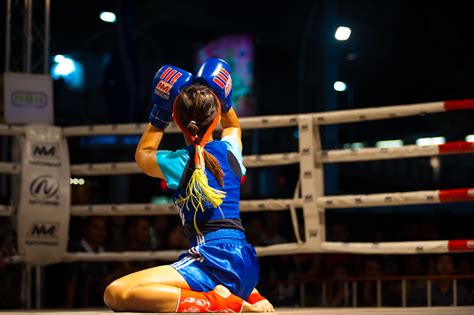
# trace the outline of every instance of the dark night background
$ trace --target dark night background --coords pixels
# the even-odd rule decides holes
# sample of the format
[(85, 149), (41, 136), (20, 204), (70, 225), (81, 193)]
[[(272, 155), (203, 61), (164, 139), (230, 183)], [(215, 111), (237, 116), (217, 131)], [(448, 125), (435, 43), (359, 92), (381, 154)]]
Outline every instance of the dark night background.
[[(162, 1), (152, 0), (130, 1), (67, 1), (51, 0), (51, 55), (64, 54), (72, 56), (84, 65), (85, 88), (80, 91), (68, 89), (62, 81), (54, 81), (55, 124), (63, 127), (80, 125), (146, 122), (151, 107), (150, 86), (154, 74), (162, 64), (172, 64), (192, 72), (196, 69), (195, 56), (197, 51), (207, 43), (221, 36), (247, 34), (254, 40), (254, 97), (255, 115), (280, 115), (474, 98), (474, 34), (470, 1), (319, 0), (313, 1), (254, 1), (245, 0), (230, 2), (214, 1)], [(350, 232), (350, 240), (367, 242), (442, 239), (474, 239), (473, 206), (468, 202), (434, 205), (337, 209), (326, 211), (326, 225), (345, 224)], [(440, 155), (440, 173), (435, 174), (429, 157), (367, 162), (345, 163), (325, 166), (326, 195), (414, 191), (474, 187), (474, 163), (471, 154)], [(341, 149), (346, 144), (361, 142), (372, 148), (378, 140), (402, 139), (405, 145), (414, 144), (417, 138), (443, 136), (448, 141), (464, 141), (466, 136), (474, 133), (474, 114), (468, 110), (422, 116), (321, 127), (323, 149)], [(85, 186), (73, 187), (72, 204), (121, 203), (148, 203), (155, 197), (170, 196), (170, 191), (157, 179), (139, 175), (87, 176)], [(117, 136), (112, 139), (91, 137), (69, 139), (71, 164), (120, 161), (131, 162), (139, 136)], [(242, 199), (291, 198), (300, 171), (297, 165), (249, 169), (247, 183), (242, 189)], [(244, 155), (299, 151), (296, 127), (269, 130), (245, 130), (243, 134)], [(335, 41), (334, 33), (339, 24), (352, 28), (351, 38), (344, 42)], [(181, 135), (166, 135), (162, 148), (176, 148), (183, 144)], [(104, 23), (98, 18), (101, 11), (111, 11), (117, 14), (117, 24)], [(281, 229), (291, 235), (290, 215), (282, 211)], [(333, 91), (333, 84), (337, 79), (346, 82), (348, 89), (344, 92)]]

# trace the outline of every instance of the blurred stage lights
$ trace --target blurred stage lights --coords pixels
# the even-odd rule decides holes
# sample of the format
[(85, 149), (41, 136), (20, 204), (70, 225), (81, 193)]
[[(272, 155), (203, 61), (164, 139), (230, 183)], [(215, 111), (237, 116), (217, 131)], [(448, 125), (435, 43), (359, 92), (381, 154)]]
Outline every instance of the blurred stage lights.
[(392, 148), (401, 147), (404, 145), (404, 141), (400, 139), (395, 139), (397, 140), (385, 140), (377, 141), (374, 145), (378, 148)]
[(59, 54), (52, 57), (53, 61), (50, 72), (51, 75), (54, 80), (63, 79), (67, 87), (71, 89), (78, 90), (82, 89), (84, 86), (84, 70), (82, 64), (76, 60), (66, 55)]
[(472, 135), (468, 135), (465, 137), (465, 141), (470, 142), (474, 142), (474, 134), (470, 134)]
[(334, 36), (337, 40), (342, 41), (348, 40), (351, 34), (351, 29), (348, 27), (343, 26), (339, 26), (336, 31)]
[(113, 12), (109, 12), (105, 11), (100, 13), (100, 19), (105, 22), (110, 23), (115, 23), (116, 21), (116, 16)]
[(345, 83), (341, 81), (336, 81), (333, 86), (334, 90), (340, 92), (346, 91), (347, 87), (346, 83)]
[(70, 178), (70, 184), (73, 185), (84, 185), (85, 183), (85, 182), (84, 178)]
[(416, 140), (416, 145), (420, 146), (431, 145), (437, 145), (444, 144), (446, 141), (445, 137), (429, 137), (425, 138), (420, 138)]
[(58, 76), (66, 76), (72, 73), (76, 70), (76, 68), (74, 60), (68, 57), (66, 57), (62, 55), (58, 55), (54, 56), (54, 62), (56, 63), (53, 67), (53, 73), (57, 75)]

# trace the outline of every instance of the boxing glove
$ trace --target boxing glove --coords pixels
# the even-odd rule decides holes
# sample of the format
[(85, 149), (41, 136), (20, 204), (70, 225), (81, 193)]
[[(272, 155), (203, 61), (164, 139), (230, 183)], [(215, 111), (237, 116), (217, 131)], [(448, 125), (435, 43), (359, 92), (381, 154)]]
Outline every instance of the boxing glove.
[(195, 81), (210, 87), (219, 99), (221, 106), (221, 111), (225, 113), (229, 111), (232, 106), (231, 95), (232, 97), (232, 85), (231, 70), (229, 64), (225, 60), (217, 58), (209, 58), (200, 67), (195, 77)]
[(150, 123), (157, 128), (164, 129), (168, 126), (170, 121), (171, 121), (173, 109), (173, 103), (176, 97), (181, 91), (184, 88), (192, 83), (193, 75), (190, 73), (174, 66), (170, 65), (163, 65), (156, 73), (153, 79), (151, 101), (152, 99), (153, 107), (149, 116)]

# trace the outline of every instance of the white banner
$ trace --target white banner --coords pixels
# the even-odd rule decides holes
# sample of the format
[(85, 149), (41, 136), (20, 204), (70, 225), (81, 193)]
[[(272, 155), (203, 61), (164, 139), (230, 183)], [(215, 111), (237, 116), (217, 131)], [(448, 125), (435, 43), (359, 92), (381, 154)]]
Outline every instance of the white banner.
[(27, 263), (33, 265), (44, 265), (61, 262), (67, 249), (70, 212), (70, 170), (67, 143), (60, 128), (49, 125), (36, 124), (25, 126), (25, 138), (22, 144), (22, 171), (18, 209), (18, 246), (20, 254), (24, 255)]
[(53, 124), (53, 89), (52, 78), (48, 75), (13, 73), (4, 73), (2, 79), (4, 115), (4, 122), (7, 124), (23, 124), (38, 123)]

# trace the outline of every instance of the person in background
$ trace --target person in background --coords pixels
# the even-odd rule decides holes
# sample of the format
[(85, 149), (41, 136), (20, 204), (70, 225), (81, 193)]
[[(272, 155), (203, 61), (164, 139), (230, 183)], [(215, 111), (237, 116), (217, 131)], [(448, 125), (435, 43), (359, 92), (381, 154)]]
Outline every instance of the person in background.
[(0, 217), (0, 294), (0, 309), (10, 309), (22, 307), (21, 294), (22, 268), (22, 264), (6, 264), (5, 259), (11, 256), (17, 255), (17, 243), (16, 232), (13, 228), (10, 217)]
[[(453, 280), (449, 278), (433, 281), (432, 290), (432, 306), (450, 306), (454, 305), (453, 294)], [(453, 256), (449, 254), (442, 254), (437, 257), (436, 263), (436, 267), (437, 275), (442, 276), (451, 276), (455, 275), (455, 264)], [(470, 301), (470, 297), (468, 292), (462, 284), (458, 282), (457, 285), (457, 305), (469, 305), (473, 303)]]
[[(100, 295), (111, 280), (108, 265), (102, 262), (77, 262), (75, 263), (70, 263), (67, 269), (66, 276), (65, 299), (63, 307), (72, 308), (100, 307), (104, 305)], [(82, 237), (77, 241), (73, 243), (70, 252), (101, 253), (105, 251), (104, 245), (107, 233), (106, 226), (106, 219), (103, 217), (87, 217), (82, 222)]]

